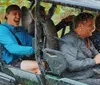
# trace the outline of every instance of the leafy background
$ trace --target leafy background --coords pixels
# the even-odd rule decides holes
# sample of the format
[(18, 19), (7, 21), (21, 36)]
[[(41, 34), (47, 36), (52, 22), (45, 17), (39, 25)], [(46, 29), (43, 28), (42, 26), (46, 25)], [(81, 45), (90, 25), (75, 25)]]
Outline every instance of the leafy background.
[[(28, 7), (30, 3), (28, 0), (0, 0), (0, 19), (3, 23), (4, 19), (5, 15), (4, 17), (5, 13), (5, 11), (6, 7), (12, 4), (16, 4), (20, 6), (27, 6)], [(26, 5), (26, 3), (27, 3), (27, 4)]]
[[(81, 13), (81, 10), (76, 8), (69, 7), (65, 6), (57, 5), (57, 7), (53, 16), (52, 15), (52, 19), (55, 25), (57, 24), (63, 19), (70, 15), (75, 15), (76, 16), (80, 11)], [(8, 6), (12, 4), (16, 4), (20, 6), (20, 7), (23, 6), (29, 7), (30, 5), (30, 1), (28, 0), (0, 0), (0, 21), (3, 22), (5, 21), (4, 16), (5, 18), (5, 10), (7, 7)], [(40, 4), (44, 7), (45, 7), (45, 10), (47, 14), (48, 12), (48, 11), (52, 5), (53, 4), (41, 2)], [(58, 32), (58, 35), (60, 35), (62, 31), (62, 30)], [(66, 31), (67, 32), (69, 32), (70, 28), (69, 30), (69, 26)], [(95, 15), (95, 14), (93, 11), (92, 13)]]
[[(69, 7), (61, 6), (62, 5), (57, 5), (57, 7), (53, 16), (52, 19), (54, 22), (54, 24), (58, 24), (62, 19), (70, 15), (77, 15), (80, 11), (80, 9), (73, 8)], [(20, 7), (23, 6), (29, 7), (30, 5), (30, 1), (26, 0), (0, 0), (0, 19), (3, 23), (4, 22), (5, 12), (6, 7), (10, 5), (11, 4), (16, 4), (20, 6)], [(41, 2), (40, 4), (44, 7), (45, 7), (46, 14), (47, 13), (48, 13), (49, 8), (53, 5), (49, 3), (45, 3)]]
[[(57, 24), (63, 19), (70, 15), (76, 15), (81, 11), (78, 9), (74, 8), (65, 6), (57, 5), (57, 7), (53, 16), (52, 19), (53, 20), (55, 24)], [(47, 13), (49, 9), (52, 5), (52, 4), (41, 2), (41, 4), (44, 8), (45, 6), (45, 10)]]
[[(11, 4), (16, 4), (20, 6), (24, 6), (29, 7), (30, 3), (28, 0), (0, 0), (0, 19), (3, 23), (4, 19), (5, 15), (4, 17), (5, 13), (5, 11), (6, 7), (10, 5)], [(55, 14), (52, 18), (52, 19), (56, 25), (59, 21), (62, 21), (60, 20), (71, 14), (74, 14), (75, 11), (79, 12), (76, 10), (71, 8), (65, 7), (58, 5), (57, 4), (57, 9), (55, 10)], [(41, 5), (45, 7), (45, 11), (48, 12), (49, 8), (53, 5), (52, 4), (46, 3), (41, 2)]]
[[(74, 14), (78, 15), (76, 14), (80, 11), (79, 10), (67, 7), (61, 6), (62, 5), (57, 5), (57, 7), (53, 16), (52, 19), (55, 25), (59, 23), (62, 19), (70, 15), (70, 14)], [(20, 7), (23, 6), (29, 7), (30, 5), (30, 1), (26, 0), (0, 0), (0, 21), (3, 22), (5, 21), (4, 16), (5, 18), (5, 11), (7, 7), (8, 6), (12, 4), (16, 4), (20, 6)], [(48, 11), (52, 5), (53, 4), (47, 3), (40, 2), (42, 3), (40, 3), (44, 8), (45, 6), (45, 10), (47, 14), (48, 12)]]

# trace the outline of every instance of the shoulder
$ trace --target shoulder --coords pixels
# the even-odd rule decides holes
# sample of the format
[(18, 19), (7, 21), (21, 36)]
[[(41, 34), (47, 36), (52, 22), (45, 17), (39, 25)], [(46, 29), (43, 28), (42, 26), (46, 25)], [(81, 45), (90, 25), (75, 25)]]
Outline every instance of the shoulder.
[(5, 31), (3, 32), (9, 31), (6, 26), (5, 26), (2, 24), (0, 24), (0, 32)]
[(66, 47), (67, 45), (68, 49), (70, 47), (74, 47), (74, 48), (78, 46), (82, 41), (78, 35), (75, 33), (71, 32), (67, 34), (62, 38), (61, 39), (59, 43), (61, 48), (61, 46), (65, 46)]
[(64, 35), (62, 39), (67, 41), (70, 42), (74, 42), (78, 39), (77, 35), (72, 32), (69, 33), (65, 35)]
[(68, 46), (66, 47), (72, 46), (74, 46), (72, 47), (76, 46), (77, 42), (77, 38), (76, 37), (71, 34), (73, 33), (69, 33), (65, 35), (59, 40), (60, 47), (63, 46)]
[(0, 27), (6, 28), (7, 27), (3, 25), (5, 24), (0, 24)]

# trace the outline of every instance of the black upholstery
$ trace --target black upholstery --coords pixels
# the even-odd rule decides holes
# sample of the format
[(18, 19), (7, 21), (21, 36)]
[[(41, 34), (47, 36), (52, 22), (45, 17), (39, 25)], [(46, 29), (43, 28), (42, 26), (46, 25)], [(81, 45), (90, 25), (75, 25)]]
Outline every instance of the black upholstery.
[(33, 17), (31, 13), (31, 10), (27, 9), (24, 5), (21, 9), (22, 19), (21, 18), (22, 25), (28, 32), (30, 35), (34, 36), (35, 34), (35, 23)]
[(46, 47), (47, 48), (43, 49), (43, 56), (45, 60), (46, 61), (49, 68), (48, 72), (55, 74), (60, 76), (64, 70), (65, 70), (67, 65), (66, 60), (64, 56), (65, 56), (62, 52), (58, 51), (59, 49), (59, 42), (57, 38), (57, 32), (54, 24), (52, 20), (48, 18), (49, 19), (45, 19), (47, 20), (43, 23), (42, 23), (44, 26), (43, 30), (44, 28), (44, 32), (46, 36), (46, 43), (45, 41), (46, 45)]
[(46, 48), (56, 49), (57, 50), (59, 48), (59, 44), (57, 38), (56, 40), (57, 35), (57, 32), (54, 24), (52, 20), (48, 18), (47, 20), (46, 18), (46, 22), (44, 24), (44, 30), (46, 37)]
[(64, 57), (65, 55), (61, 52), (56, 50), (52, 50), (52, 49), (47, 48), (43, 50), (44, 54), (44, 58), (46, 61), (50, 69), (51, 73), (56, 74), (54, 75), (59, 75), (59, 77), (66, 68), (68, 66), (66, 62), (66, 58)]

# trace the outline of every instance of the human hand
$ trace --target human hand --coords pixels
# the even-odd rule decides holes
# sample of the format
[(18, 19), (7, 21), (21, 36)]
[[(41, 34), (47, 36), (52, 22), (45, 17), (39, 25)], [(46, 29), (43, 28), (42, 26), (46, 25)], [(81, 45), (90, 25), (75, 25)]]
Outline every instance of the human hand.
[(96, 64), (100, 64), (100, 54), (97, 54), (94, 59), (96, 63)]

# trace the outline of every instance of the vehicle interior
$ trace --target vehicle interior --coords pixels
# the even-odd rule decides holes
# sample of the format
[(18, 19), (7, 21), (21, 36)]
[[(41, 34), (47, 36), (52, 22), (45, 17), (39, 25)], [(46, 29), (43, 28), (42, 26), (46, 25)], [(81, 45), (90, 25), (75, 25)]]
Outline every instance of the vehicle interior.
[[(71, 18), (70, 17), (69, 21), (63, 21), (63, 19), (62, 18), (60, 25), (58, 22), (58, 25), (55, 25), (53, 20), (51, 19), (57, 7), (56, 6), (58, 5), (66, 7), (70, 7), (74, 9), (75, 11), (78, 10), (79, 10), (77, 14), (84, 11), (90, 12), (96, 15), (97, 14), (99, 13), (100, 7), (100, 1), (94, 0), (93, 0), (90, 2), (87, 0), (82, 1), (80, 0), (42, 0), (30, 0), (31, 3), (29, 8), (23, 6), (22, 9), (22, 26), (28, 31), (30, 35), (35, 36), (35, 39), (33, 39), (33, 48), (34, 46), (36, 51), (35, 58), (38, 63), (39, 67), (41, 71), (41, 75), (40, 75), (22, 70), (21, 69), (6, 65), (1, 60), (0, 65), (0, 85), (88, 85), (68, 78), (63, 78), (60, 76), (65, 69), (68, 69), (64, 66), (67, 66), (67, 64), (64, 57), (62, 56), (66, 56), (61, 52), (59, 50), (59, 42), (61, 37), (63, 37), (67, 32), (74, 30), (72, 29), (74, 25), (74, 24)], [(48, 12), (49, 14), (46, 16), (44, 17), (46, 18), (45, 23), (42, 19), (41, 15), (41, 8), (40, 4), (41, 2), (48, 3), (52, 4), (52, 6)], [(43, 57), (45, 62), (46, 62), (47, 68), (45, 69), (42, 64)], [(74, 17), (76, 16), (72, 14), (69, 14)], [(64, 23), (65, 25), (66, 26), (62, 27)], [(34, 15), (34, 10), (35, 12), (35, 18)], [(32, 7), (35, 6), (35, 8)], [(34, 44), (35, 42), (35, 46)], [(69, 28), (69, 31), (68, 30)]]
[[(53, 21), (49, 18), (48, 19), (46, 15), (46, 18), (45, 25), (40, 18), (41, 15), (38, 15), (42, 12), (41, 11), (39, 8), (39, 2), (37, 2), (36, 13), (36, 21), (37, 19), (36, 26), (37, 26), (36, 29), (37, 31), (41, 31), (35, 34), (37, 35), (36, 38), (37, 39), (36, 42), (37, 42), (36, 44), (37, 48), (36, 46), (36, 52), (38, 51), (38, 53), (36, 53), (36, 59), (37, 58), (41, 57), (43, 56), (47, 64), (47, 68), (44, 74), (48, 74), (53, 77), (55, 77), (55, 75), (58, 79), (58, 83), (59, 83), (61, 79), (63, 82), (63, 79), (60, 75), (61, 75), (64, 70), (68, 68), (66, 68), (64, 67), (68, 65), (67, 64), (64, 57), (65, 55), (61, 52), (59, 50), (59, 46), (58, 44), (60, 40), (61, 42), (61, 37), (66, 34), (66, 29), (68, 29), (67, 27), (69, 27), (71, 32), (74, 29), (72, 29), (74, 25), (75, 24), (71, 21), (70, 23), (69, 21), (62, 24), (66, 24), (66, 26), (64, 29), (63, 27), (59, 29), (61, 29), (62, 29), (61, 36), (58, 35), (59, 30), (55, 25)], [(97, 3), (100, 3), (100, 1), (97, 1), (97, 2), (94, 0), (92, 1), (94, 2), (90, 2), (86, 0), (86, 1), (75, 0), (74, 1), (72, 0), (62, 0), (64, 1), (58, 0), (42, 0), (43, 2), (52, 3), (54, 6), (54, 4), (58, 5), (67, 6), (73, 8), (75, 8), (75, 10), (79, 10), (78, 13), (83, 12), (88, 12), (92, 13), (96, 16), (99, 12), (100, 8), (98, 4), (97, 6)], [(70, 85), (75, 85), (75, 83), (73, 80), (74, 83), (67, 82), (67, 79), (68, 78), (64, 78), (65, 79), (67, 83), (63, 85), (69, 84)], [(80, 83), (82, 82), (77, 82), (82, 84), (79, 84), (80, 85), (87, 85), (85, 84)], [(42, 24), (40, 28), (40, 23)], [(45, 71), (41, 70), (42, 71), (44, 72)], [(54, 7), (53, 9), (55, 9)], [(48, 13), (50, 13), (49, 11)], [(61, 24), (59, 25), (61, 26)], [(42, 31), (42, 33), (40, 32)], [(68, 81), (70, 81), (69, 79)], [(50, 83), (52, 83), (51, 81)], [(62, 85), (61, 83), (60, 85)], [(38, 59), (37, 60), (38, 62)], [(76, 84), (77, 85), (79, 85), (77, 84)]]

